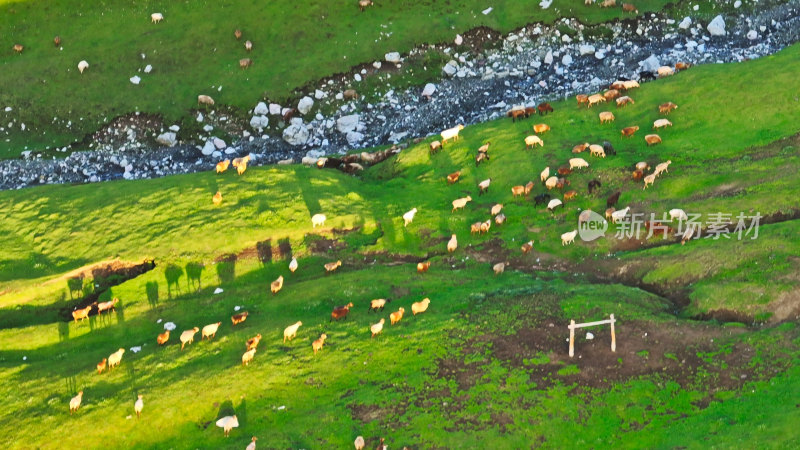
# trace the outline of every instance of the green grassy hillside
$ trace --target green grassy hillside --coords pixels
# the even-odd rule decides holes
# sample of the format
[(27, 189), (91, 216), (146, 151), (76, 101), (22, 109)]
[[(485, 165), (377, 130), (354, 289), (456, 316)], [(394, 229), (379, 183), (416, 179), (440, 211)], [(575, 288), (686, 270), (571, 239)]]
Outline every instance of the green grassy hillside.
[[(382, 435), (391, 447), (516, 448), (537, 445), (556, 447), (790, 446), (796, 440), (798, 336), (796, 300), (786, 294), (798, 291), (795, 261), (797, 144), (799, 101), (784, 93), (798, 67), (799, 45), (774, 56), (741, 64), (698, 67), (630, 92), (636, 103), (627, 107), (577, 108), (573, 101), (554, 103), (554, 114), (515, 123), (503, 119), (465, 128), (460, 140), (432, 157), (424, 141), (357, 176), (293, 165), (249, 169), (245, 175), (200, 173), (155, 179), (74, 186), (50, 186), (0, 193), (0, 375), (10, 417), (3, 423), (0, 443), (15, 447), (60, 448), (71, 429), (70, 447), (242, 448), (256, 434), (260, 448), (346, 448), (360, 434), (373, 446)], [(559, 235), (574, 228), (579, 209), (605, 210), (605, 196), (622, 189), (619, 206), (659, 217), (672, 207), (694, 212), (759, 213), (766, 218), (757, 240), (709, 239), (688, 242), (617, 239), (612, 225), (605, 239), (562, 246)], [(156, 268), (99, 294), (99, 301), (119, 297), (118, 311), (76, 324), (66, 318), (98, 280), (85, 280), (79, 293), (69, 291), (69, 272), (104, 260), (138, 261), (153, 257)], [(512, 199), (510, 187), (535, 180), (546, 165), (554, 169), (569, 160), (573, 144), (610, 140), (619, 154), (602, 159), (583, 154), (591, 166), (568, 176), (579, 197), (553, 214), (531, 202), (534, 195), (547, 191), (538, 184), (528, 199)], [(617, 353), (610, 352), (607, 326), (579, 332), (575, 359), (565, 354), (568, 320), (596, 321), (612, 313), (617, 316)], [(647, 147), (643, 140), (664, 101), (678, 103), (660, 146)], [(647, 191), (629, 175), (638, 160), (654, 165), (669, 158), (673, 165)], [(223, 326), (213, 342), (196, 341), (182, 352), (176, 342), (179, 331), (221, 321)], [(690, 299), (683, 316), (730, 310), (746, 324), (694, 321), (677, 314), (676, 297)], [(481, 236), (471, 236), (468, 225), (489, 218), (489, 207), (502, 202), (508, 222)], [(139, 353), (127, 351), (119, 368), (98, 376), (94, 365), (116, 349), (143, 346)], [(526, 151), (523, 140), (537, 121), (551, 125), (544, 147)], [(407, 317), (371, 340), (368, 326), (403, 306)], [(264, 338), (251, 366), (240, 367), (244, 342), (259, 332)], [(213, 421), (235, 411), (242, 425), (225, 440)], [(170, 344), (160, 349), (154, 340), (167, 320), (178, 324)], [(351, 302), (355, 305), (348, 321), (329, 322), (331, 308)], [(280, 331), (301, 319), (297, 341), (283, 344)], [(382, 313), (367, 313), (368, 301), (377, 297), (393, 300)], [(490, 161), (475, 168), (476, 149), (491, 140)], [(430, 310), (416, 317), (409, 315), (411, 303), (429, 296)], [(82, 388), (85, 404), (70, 418), (67, 402)], [(467, 195), (474, 199), (462, 212), (450, 213), (451, 200)], [(309, 344), (322, 333), (329, 335), (324, 350), (314, 357)], [(238, 308), (251, 313), (246, 323), (233, 327), (229, 318)], [(287, 279), (283, 290), (273, 297), (268, 284), (281, 274)], [(143, 418), (131, 417), (137, 393), (145, 396)], [(621, 139), (619, 129), (632, 124), (642, 128), (633, 139)], [(617, 122), (600, 126), (596, 113), (612, 109)], [(419, 211), (413, 223), (404, 228), (401, 215), (415, 206)], [(448, 255), (444, 243), (455, 232), (460, 249)], [(478, 197), (477, 182), (491, 177), (490, 192)], [(310, 216), (327, 214), (325, 227), (312, 229)], [(322, 264), (340, 259), (344, 265), (327, 276)], [(588, 195), (586, 182), (601, 179), (600, 194)], [(461, 181), (447, 186), (444, 176), (461, 168)], [(428, 273), (418, 274), (414, 266), (423, 259), (433, 262)], [(504, 274), (493, 275), (491, 264), (510, 262)], [(518, 247), (532, 238), (535, 250), (523, 256)], [(293, 275), (286, 266), (291, 254), (301, 266)], [(223, 204), (213, 207), (210, 196), (222, 191)], [(789, 323), (760, 327), (751, 323), (769, 321)]]

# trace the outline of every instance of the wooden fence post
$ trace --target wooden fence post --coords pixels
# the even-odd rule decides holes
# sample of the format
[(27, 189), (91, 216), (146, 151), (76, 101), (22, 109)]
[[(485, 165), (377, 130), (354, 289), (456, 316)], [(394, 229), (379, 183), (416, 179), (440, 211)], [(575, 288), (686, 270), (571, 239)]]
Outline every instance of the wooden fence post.
[(611, 342), (611, 348), (612, 352), (616, 352), (615, 328), (615, 321), (614, 314), (610, 314), (610, 320)]
[(570, 328), (569, 349), (569, 356), (572, 357), (574, 356), (574, 333), (575, 335), (574, 329), (575, 321), (571, 320), (569, 328)]

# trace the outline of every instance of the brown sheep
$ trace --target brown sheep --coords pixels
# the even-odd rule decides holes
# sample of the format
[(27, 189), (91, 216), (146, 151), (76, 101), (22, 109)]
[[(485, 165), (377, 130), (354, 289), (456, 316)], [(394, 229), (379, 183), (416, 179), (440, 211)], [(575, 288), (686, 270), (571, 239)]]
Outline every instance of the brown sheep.
[(615, 119), (615, 117), (613, 113), (608, 111), (604, 111), (604, 112), (599, 113), (599, 117), (600, 121), (601, 124), (613, 122)]
[(546, 132), (550, 130), (550, 127), (546, 124), (537, 124), (533, 126), (533, 129), (536, 134), (541, 134)]
[(237, 29), (234, 31), (234, 35), (236, 39), (237, 40), (238, 40), (242, 37), (242, 33), (241, 30)]
[(517, 185), (519, 186), (513, 186), (511, 189), (513, 198), (514, 197), (523, 196), (525, 192), (525, 187), (521, 185)]
[(538, 105), (537, 104), (537, 108), (539, 115), (544, 115), (548, 113), (549, 112), (554, 112), (553, 108), (552, 107), (549, 103), (542, 103)]
[(425, 262), (421, 262), (417, 264), (417, 272), (419, 273), (423, 273), (427, 272), (431, 264), (430, 260)]
[(605, 0), (599, 5), (604, 8), (616, 6), (616, 0)]
[(62, 42), (60, 36), (56, 35), (53, 40), (55, 47), (60, 47)]
[(373, 4), (373, 0), (359, 0), (358, 4), (361, 12), (363, 12), (368, 6), (372, 6)]
[(632, 177), (634, 181), (638, 181), (642, 179), (644, 176), (643, 170), (637, 169), (632, 172)]
[(491, 218), (490, 220), (480, 223), (480, 233), (483, 234), (488, 232), (491, 226)]
[(533, 246), (533, 241), (529, 241), (521, 246), (521, 250), (523, 254), (527, 254), (528, 253), (532, 250)]
[(686, 70), (691, 67), (691, 64), (683, 62), (677, 62), (675, 66), (675, 70), (679, 71), (684, 70)]
[(584, 94), (577, 94), (576, 97), (578, 108), (582, 104), (587, 104), (588, 106), (589, 100), (589, 96)]
[(646, 140), (648, 146), (659, 144), (663, 141), (662, 140), (657, 134), (650, 134), (645, 136), (645, 142)]
[(399, 322), (402, 318), (404, 314), (404, 308), (400, 307), (397, 311), (390, 314), (390, 321), (391, 325), (394, 325)]
[(73, 316), (75, 322), (77, 322), (86, 318), (88, 318), (88, 316), (93, 306), (97, 304), (95, 302), (81, 309), (77, 309), (72, 312), (72, 316)]
[(411, 305), (413, 315), (416, 316), (417, 314), (425, 312), (427, 310), (430, 303), (430, 299), (429, 298), (425, 298), (419, 302), (412, 303), (412, 307)]
[(573, 153), (580, 153), (586, 150), (590, 145), (589, 143), (585, 143), (583, 144), (579, 144), (573, 147), (572, 152)]
[(473, 224), (470, 227), (471, 234), (479, 234), (481, 230), (481, 222), (477, 222)]
[(261, 334), (258, 334), (252, 338), (251, 338), (246, 341), (246, 350), (249, 351), (257, 348), (259, 344), (262, 337)]
[(592, 107), (593, 105), (598, 104), (604, 102), (608, 101), (607, 100), (602, 94), (594, 94), (588, 97), (588, 107)]
[(565, 202), (576, 198), (578, 194), (576, 190), (569, 190), (571, 191), (567, 191), (564, 195), (564, 200)]
[(314, 352), (315, 356), (319, 350), (321, 350), (327, 337), (325, 333), (321, 334), (320, 338), (312, 342), (312, 348)]
[(630, 127), (622, 128), (621, 133), (623, 137), (629, 137), (633, 136), (634, 133), (639, 130), (639, 126), (632, 126)]
[(634, 100), (631, 97), (627, 96), (623, 96), (616, 99), (616, 103), (617, 107), (622, 107), (627, 105), (628, 104), (635, 104)]
[(524, 195), (526, 195), (527, 196), (532, 190), (535, 186), (535, 184), (531, 181), (530, 181), (525, 185), (524, 190)]
[(356, 90), (352, 89), (348, 89), (343, 92), (343, 98), (346, 100), (353, 100), (358, 98), (359, 96)]
[(556, 188), (563, 190), (564, 187), (567, 186), (571, 185), (571, 183), (570, 181), (565, 179), (566, 178), (558, 178), (556, 185)]
[(230, 163), (230, 159), (226, 159), (226, 160), (218, 162), (215, 167), (215, 169), (217, 174), (224, 173), (229, 167)]
[(615, 89), (608, 89), (603, 95), (608, 101), (613, 100), (619, 97), (621, 95), (620, 94), (619, 90)]
[(622, 6), (622, 10), (625, 12), (632, 12), (638, 14), (638, 9), (632, 4), (627, 3), (623, 3)]
[(528, 115), (524, 109), (512, 109), (507, 112), (507, 117), (508, 117), (512, 118), (512, 122), (516, 122), (516, 120), (520, 120), (523, 118), (527, 117)]
[(98, 375), (102, 373), (107, 367), (107, 358), (103, 358), (101, 362), (96, 365)]
[(673, 110), (679, 108), (677, 107), (679, 106), (672, 102), (669, 102), (659, 105), (659, 113), (664, 114), (668, 114)]
[(558, 168), (558, 169), (557, 173), (563, 177), (572, 173), (572, 169), (567, 165), (563, 165)]
[(24, 48), (23, 46), (19, 44), (15, 44), (13, 47), (13, 50), (18, 53), (18, 54), (22, 52)]
[(324, 264), (324, 267), (326, 271), (326, 273), (331, 273), (335, 271), (340, 267), (342, 263), (340, 259), (337, 261)]
[(247, 318), (249, 314), (247, 311), (237, 314), (236, 314), (231, 317), (232, 323), (234, 326), (238, 324), (243, 323)]
[(488, 161), (490, 158), (488, 154), (489, 153), (484, 153), (480, 152), (476, 155), (475, 164), (477, 168), (480, 164), (480, 163), (484, 161)]
[(273, 295), (278, 293), (282, 288), (283, 287), (284, 279), (282, 275), (275, 280), (275, 281), (271, 282), (270, 288)]
[(461, 172), (462, 171), (457, 171), (453, 173), (448, 175), (447, 175), (446, 179), (447, 179), (448, 184), (452, 184), (456, 183), (459, 179)]
[(353, 303), (352, 302), (345, 305), (334, 308), (332, 312), (330, 321), (344, 319), (346, 319), (349, 313), (349, 309), (353, 307)]
[(605, 218), (608, 220), (612, 219), (612, 214), (616, 211), (614, 207), (610, 207), (606, 209), (605, 214)]
[(170, 334), (170, 332), (171, 331), (167, 330), (163, 333), (158, 334), (157, 339), (157, 344), (160, 345), (164, 345), (169, 340)]
[(249, 58), (244, 58), (239, 60), (239, 64), (240, 68), (245, 69), (251, 66), (252, 66), (252, 60)]
[(212, 198), (212, 203), (215, 205), (219, 205), (222, 201), (222, 196), (221, 192), (217, 191)]

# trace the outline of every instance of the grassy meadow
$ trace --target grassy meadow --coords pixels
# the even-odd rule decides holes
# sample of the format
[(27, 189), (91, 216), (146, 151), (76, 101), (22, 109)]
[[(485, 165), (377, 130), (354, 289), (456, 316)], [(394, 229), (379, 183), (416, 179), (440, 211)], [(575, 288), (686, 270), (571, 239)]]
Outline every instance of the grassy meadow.
[[(797, 327), (796, 186), (800, 101), (785, 93), (800, 65), (800, 45), (772, 56), (740, 64), (700, 66), (631, 91), (635, 105), (577, 108), (574, 101), (556, 102), (554, 114), (513, 123), (505, 119), (467, 127), (459, 140), (431, 157), (424, 141), (355, 177), (300, 165), (250, 168), (245, 175), (200, 173), (154, 179), (69, 186), (47, 186), (0, 193), (0, 377), (8, 413), (0, 437), (3, 447), (243, 448), (255, 434), (260, 448), (348, 448), (359, 434), (373, 447), (382, 436), (390, 447), (429, 448), (614, 447), (791, 447), (797, 440), (800, 332)], [(620, 206), (658, 217), (673, 207), (699, 213), (759, 213), (766, 218), (757, 240), (701, 239), (681, 245), (675, 241), (618, 239), (612, 224), (605, 239), (562, 246), (559, 235), (574, 229), (579, 209), (604, 210), (606, 196), (621, 189)], [(81, 301), (68, 289), (69, 272), (103, 261), (137, 262), (153, 258), (156, 268), (99, 293), (99, 301), (119, 297), (118, 311), (74, 324), (67, 314)], [(537, 180), (545, 165), (554, 170), (572, 157), (573, 144), (610, 140), (619, 154), (602, 159), (583, 154), (590, 167), (568, 176), (579, 197), (553, 214), (531, 202), (546, 189), (538, 184), (529, 198), (511, 199), (510, 187)], [(617, 318), (617, 352), (609, 350), (610, 330), (605, 326), (577, 332), (576, 358), (567, 357), (567, 323), (600, 320), (613, 313)], [(659, 146), (647, 147), (643, 138), (666, 100), (679, 104)], [(654, 165), (669, 159), (672, 166), (647, 191), (629, 175), (638, 160)], [(214, 341), (196, 341), (181, 352), (176, 339), (181, 330), (222, 321)], [(490, 206), (500, 202), (509, 221), (481, 236), (470, 236), (469, 224), (488, 219)], [(539, 121), (551, 125), (541, 148), (525, 150), (523, 140)], [(97, 375), (95, 364), (119, 348), (127, 349), (119, 368)], [(240, 365), (245, 341), (259, 332), (264, 337), (251, 365)], [(235, 411), (241, 425), (226, 439), (213, 422)], [(159, 348), (154, 340), (168, 320), (178, 325), (169, 344)], [(332, 307), (355, 303), (347, 321), (329, 322)], [(303, 322), (296, 340), (283, 344), (281, 330), (298, 320)], [(478, 147), (489, 140), (491, 161), (476, 167), (473, 160)], [(427, 296), (432, 300), (428, 311), (414, 318), (409, 306)], [(84, 390), (83, 407), (71, 417), (67, 405), (78, 390)], [(384, 312), (367, 312), (368, 301), (375, 298), (392, 299)], [(474, 199), (463, 211), (451, 213), (451, 200), (467, 195)], [(272, 296), (268, 284), (281, 274), (287, 279), (282, 292)], [(607, 109), (617, 115), (614, 124), (600, 125), (596, 114)], [(229, 316), (244, 309), (251, 314), (245, 323), (232, 327)], [(315, 357), (309, 344), (325, 332), (329, 340)], [(368, 326), (386, 318), (384, 333), (371, 340)], [(140, 393), (146, 404), (140, 420), (133, 415), (133, 402)], [(631, 125), (642, 126), (634, 138), (621, 139), (619, 129)], [(599, 194), (588, 195), (585, 184), (593, 178), (603, 182)], [(403, 306), (407, 316), (391, 327), (387, 316)], [(420, 212), (406, 228), (401, 215), (415, 206)], [(325, 213), (328, 223), (313, 230), (310, 216)], [(324, 262), (343, 260), (339, 271), (325, 275)], [(448, 255), (444, 245), (456, 233), (460, 249)], [(448, 186), (444, 176), (461, 168), (461, 181)], [(491, 177), (489, 193), (479, 197), (476, 184)], [(433, 262), (427, 274), (416, 273), (416, 261)], [(493, 275), (492, 264), (510, 262), (504, 274)], [(534, 239), (534, 251), (523, 256), (518, 247)], [(291, 256), (301, 266), (294, 275), (286, 268)], [(223, 204), (212, 206), (211, 195), (222, 191)], [(85, 280), (82, 294), (91, 294), (95, 280)], [(694, 320), (704, 314), (719, 320)]]

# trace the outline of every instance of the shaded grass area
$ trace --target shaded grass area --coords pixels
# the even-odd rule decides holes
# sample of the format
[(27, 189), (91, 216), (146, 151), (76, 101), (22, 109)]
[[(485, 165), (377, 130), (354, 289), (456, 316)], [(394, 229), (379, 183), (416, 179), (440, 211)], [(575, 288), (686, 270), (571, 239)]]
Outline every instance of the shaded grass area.
[[(476, 0), (434, 0), (423, 4), (405, 1), (378, 2), (362, 14), (354, 2), (326, 0), (311, 4), (277, 0), (266, 3), (252, 0), (213, 1), (197, 0), (166, 2), (162, 0), (85, 2), (70, 0), (52, 4), (43, 0), (16, 0), (0, 2), (0, 27), (5, 31), (0, 38), (0, 62), (3, 66), (0, 85), (15, 87), (0, 92), (0, 104), (14, 108), (11, 113), (0, 112), (0, 120), (16, 118), (19, 122), (0, 138), (0, 158), (16, 157), (26, 147), (30, 149), (68, 145), (82, 138), (115, 117), (136, 111), (162, 115), (170, 122), (181, 123), (181, 118), (190, 116), (198, 94), (211, 94), (218, 103), (249, 111), (262, 97), (281, 102), (296, 97), (296, 89), (360, 64), (382, 59), (390, 50), (405, 53), (418, 44), (453, 41), (454, 35), (482, 25), (504, 32), (535, 22), (552, 22), (561, 17), (574, 17), (591, 24), (630, 16), (619, 9), (585, 5), (581, 0), (564, 0), (557, 6), (543, 10), (536, 1), (497, 0), (490, 15), (480, 14), (488, 5)], [(641, 12), (662, 10), (669, 0), (640, 0), (637, 6)], [(239, 58), (250, 57), (254, 65), (245, 72), (238, 67)], [(150, 13), (161, 12), (165, 18), (161, 24), (150, 24)], [(76, 68), (79, 61), (87, 60), (91, 67), (81, 76)], [(254, 43), (253, 51), (245, 52), (243, 43), (247, 38)], [(238, 28), (245, 33), (241, 41), (234, 40), (233, 31)], [(127, 80), (136, 74), (144, 78), (139, 86)], [(62, 40), (61, 49), (54, 47), (52, 40), (57, 34)], [(11, 48), (20, 43), (26, 48), (19, 56)], [(148, 63), (154, 67), (150, 75), (140, 72)]]

